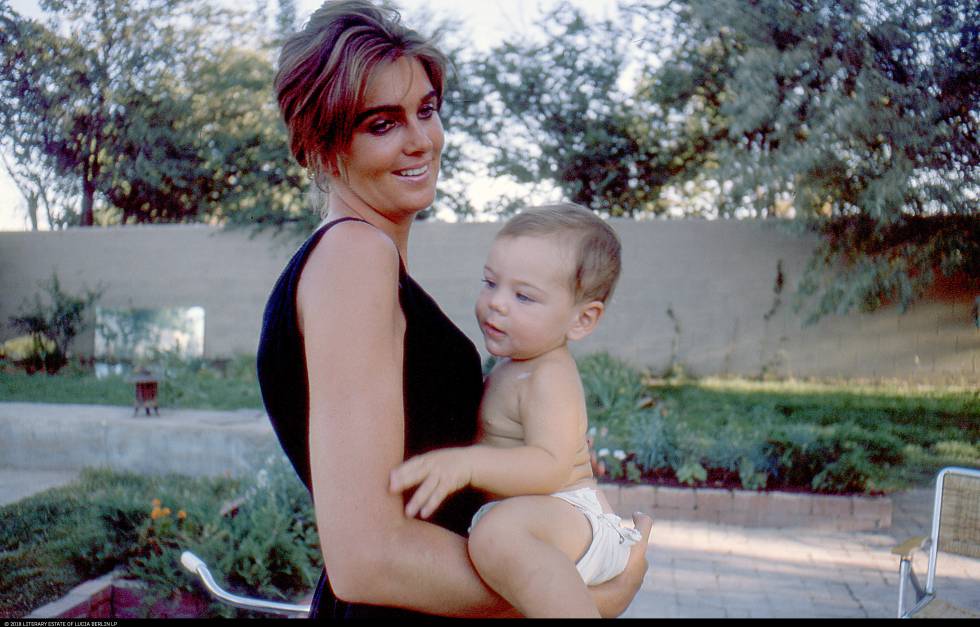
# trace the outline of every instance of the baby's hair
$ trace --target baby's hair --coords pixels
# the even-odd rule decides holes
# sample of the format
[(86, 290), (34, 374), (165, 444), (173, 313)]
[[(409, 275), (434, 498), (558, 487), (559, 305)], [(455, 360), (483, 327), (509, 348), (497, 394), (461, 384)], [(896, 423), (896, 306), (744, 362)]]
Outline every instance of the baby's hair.
[(528, 208), (510, 219), (497, 234), (497, 238), (527, 236), (569, 236), (574, 238), (574, 271), (570, 273), (570, 286), (577, 302), (599, 301), (605, 303), (611, 298), (621, 271), (621, 244), (614, 230), (603, 220), (588, 209), (574, 203), (563, 203)]

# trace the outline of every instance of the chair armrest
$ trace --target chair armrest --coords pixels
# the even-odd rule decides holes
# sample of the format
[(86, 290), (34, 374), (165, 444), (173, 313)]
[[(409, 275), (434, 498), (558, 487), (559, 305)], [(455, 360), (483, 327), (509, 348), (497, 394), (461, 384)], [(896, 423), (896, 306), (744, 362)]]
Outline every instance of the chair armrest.
[(910, 557), (912, 553), (918, 550), (926, 548), (930, 542), (930, 536), (917, 536), (907, 540), (903, 543), (895, 547), (891, 551), (892, 554), (900, 555), (902, 558), (906, 558)]

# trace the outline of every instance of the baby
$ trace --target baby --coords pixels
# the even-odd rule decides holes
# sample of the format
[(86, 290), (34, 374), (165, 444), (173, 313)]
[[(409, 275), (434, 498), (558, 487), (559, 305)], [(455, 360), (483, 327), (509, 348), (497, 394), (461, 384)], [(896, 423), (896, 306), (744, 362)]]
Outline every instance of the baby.
[(469, 484), (504, 500), (488, 503), (473, 517), (468, 545), (470, 559), (486, 583), (527, 617), (600, 617), (586, 587), (607, 581), (625, 569), (631, 545), (640, 539), (640, 532), (622, 525), (597, 487), (592, 472), (586, 436), (588, 425), (585, 397), (577, 367), (567, 342), (582, 339), (594, 331), (616, 284), (621, 268), (621, 245), (614, 231), (593, 213), (577, 205), (565, 204), (529, 209), (508, 221), (493, 242), (484, 270), (483, 286), (475, 310), (489, 352), (499, 360), (486, 379), (480, 409), (479, 443), (468, 447), (437, 450), (409, 459), (392, 471), (390, 489), (397, 493), (418, 485), (406, 506), (406, 516), (429, 517), (447, 496)]

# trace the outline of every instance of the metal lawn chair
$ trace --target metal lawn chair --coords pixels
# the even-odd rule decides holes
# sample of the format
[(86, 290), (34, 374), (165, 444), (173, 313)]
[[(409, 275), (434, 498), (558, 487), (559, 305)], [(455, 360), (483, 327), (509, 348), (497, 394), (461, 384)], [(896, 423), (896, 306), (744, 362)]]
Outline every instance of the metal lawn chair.
[(211, 595), (218, 600), (238, 608), (293, 617), (307, 617), (310, 611), (310, 604), (299, 605), (245, 597), (230, 593), (221, 588), (214, 580), (205, 562), (190, 551), (184, 551), (181, 555), (181, 562), (185, 569), (197, 576)]
[[(936, 575), (937, 557), (939, 551), (980, 559), (980, 470), (954, 467), (942, 469), (937, 476), (931, 535), (911, 538), (891, 551), (900, 556), (898, 618), (980, 618), (980, 614), (975, 610), (956, 606), (938, 597), (936, 587)], [(925, 588), (922, 587), (912, 568), (912, 557), (920, 549), (929, 551)], [(913, 598), (906, 599), (906, 590), (909, 586), (915, 594)], [(980, 596), (980, 582), (976, 583)]]

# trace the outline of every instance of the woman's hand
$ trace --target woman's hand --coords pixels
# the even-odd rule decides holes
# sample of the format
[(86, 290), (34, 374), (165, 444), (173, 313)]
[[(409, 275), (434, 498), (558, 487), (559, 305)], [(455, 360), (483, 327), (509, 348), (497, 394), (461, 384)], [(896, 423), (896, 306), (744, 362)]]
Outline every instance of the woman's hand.
[(652, 518), (639, 512), (633, 515), (634, 526), (641, 534), (641, 539), (632, 546), (626, 568), (621, 574), (609, 581), (594, 587), (590, 588), (601, 616), (605, 618), (614, 618), (620, 616), (627, 608), (641, 587), (648, 568), (646, 552), (653, 523)]
[(419, 486), (405, 507), (405, 517), (412, 518), (418, 513), (423, 520), (436, 511), (445, 498), (468, 485), (472, 478), (472, 470), (465, 448), (445, 448), (416, 456), (404, 462), (394, 469), (390, 475), (389, 490), (393, 493), (401, 493), (415, 485)]

